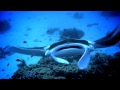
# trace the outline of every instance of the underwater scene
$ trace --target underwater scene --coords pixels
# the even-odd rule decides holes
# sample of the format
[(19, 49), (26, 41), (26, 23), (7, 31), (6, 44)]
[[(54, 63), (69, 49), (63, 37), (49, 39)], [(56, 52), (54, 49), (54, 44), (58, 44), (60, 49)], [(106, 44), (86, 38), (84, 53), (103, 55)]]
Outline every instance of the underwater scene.
[(91, 80), (120, 80), (120, 11), (0, 11), (0, 79), (70, 79)]

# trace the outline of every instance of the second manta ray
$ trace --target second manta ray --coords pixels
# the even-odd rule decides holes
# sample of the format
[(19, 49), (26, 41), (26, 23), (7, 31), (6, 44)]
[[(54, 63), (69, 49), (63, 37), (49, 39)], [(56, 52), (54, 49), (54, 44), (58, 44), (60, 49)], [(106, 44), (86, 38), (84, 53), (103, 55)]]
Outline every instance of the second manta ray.
[(35, 56), (49, 56), (54, 60), (59, 63), (68, 64), (70, 63), (66, 60), (61, 57), (67, 57), (71, 56), (82, 55), (78, 61), (77, 64), (79, 69), (83, 69), (87, 68), (88, 65), (90, 60), (90, 53), (96, 49), (99, 48), (103, 48), (107, 47), (112, 46), (119, 42), (120, 38), (120, 25), (118, 25), (115, 29), (104, 37), (100, 39), (93, 41), (86, 40), (72, 39), (68, 39), (54, 43), (50, 45), (43, 47), (35, 47), (31, 48), (21, 47), (9, 46), (6, 48), (5, 49), (2, 54), (5, 55), (12, 53), (18, 53), (30, 55)]

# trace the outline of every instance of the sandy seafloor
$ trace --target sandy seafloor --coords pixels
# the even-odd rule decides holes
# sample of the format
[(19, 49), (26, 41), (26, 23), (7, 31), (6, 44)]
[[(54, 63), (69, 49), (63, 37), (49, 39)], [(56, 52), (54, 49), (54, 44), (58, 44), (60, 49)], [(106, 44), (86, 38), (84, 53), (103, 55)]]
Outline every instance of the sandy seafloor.
[[(105, 36), (108, 33), (114, 29), (120, 22), (120, 17), (110, 17), (108, 18), (101, 16), (99, 11), (79, 11), (80, 14), (83, 14), (83, 18), (78, 19), (73, 17), (74, 13), (79, 12), (77, 11), (4, 11), (6, 12), (3, 11), (1, 17), (0, 15), (0, 20), (3, 20), (10, 19), (11, 29), (4, 33), (5, 34), (0, 34), (0, 47), (4, 47), (8, 45), (11, 46), (11, 45), (15, 46), (28, 47), (33, 47), (38, 46), (36, 47), (42, 46), (46, 46), (58, 41), (59, 37), (59, 34), (57, 33), (53, 34), (55, 35), (50, 35), (46, 34), (47, 30), (50, 28), (59, 28), (62, 30), (65, 28), (71, 28), (75, 27), (84, 31), (85, 35), (80, 39), (90, 40), (93, 41)], [(40, 59), (41, 57), (34, 56), (32, 57), (29, 55), (25, 55), (16, 53), (10, 56), (6, 56), (6, 58), (0, 59), (0, 79), (9, 79), (14, 73), (18, 68), (17, 64), (19, 64), (19, 62), (16, 62), (16, 59), (24, 59), (28, 65), (37, 63)], [(120, 51), (120, 48), (116, 45), (111, 47), (106, 48), (98, 49), (90, 54), (93, 54), (98, 51), (107, 53), (108, 54), (112, 54), (118, 51)], [(98, 25), (94, 25), (91, 27), (87, 27), (88, 24), (95, 24), (93, 23), (98, 23)], [(28, 43), (23, 43), (23, 41), (25, 41)], [(6, 65), (9, 63), (9, 66)], [(4, 71), (1, 70), (5, 69), (4, 70)]]

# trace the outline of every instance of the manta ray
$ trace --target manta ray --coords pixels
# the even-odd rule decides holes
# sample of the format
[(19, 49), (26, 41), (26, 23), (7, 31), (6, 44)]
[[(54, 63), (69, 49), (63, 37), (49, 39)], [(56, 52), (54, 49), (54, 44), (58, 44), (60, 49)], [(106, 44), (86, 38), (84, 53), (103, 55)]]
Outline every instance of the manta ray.
[(64, 64), (69, 64), (69, 62), (61, 57), (67, 57), (79, 55), (82, 55), (79, 59), (77, 63), (77, 65), (79, 69), (83, 69), (87, 68), (88, 64), (89, 66), (90, 57), (90, 53), (94, 51), (96, 49), (100, 48), (104, 48), (112, 46), (119, 42), (120, 38), (120, 25), (118, 25), (114, 30), (102, 38), (99, 39), (94, 41), (85, 40), (75, 39), (68, 39), (61, 41), (59, 41), (50, 45), (42, 47), (34, 47), (30, 48), (24, 47), (8, 46), (8, 47), (4, 49), (4, 54), (2, 55), (7, 55), (11, 53), (17, 53), (29, 55), (36, 56), (49, 56), (54, 60), (59, 63)]

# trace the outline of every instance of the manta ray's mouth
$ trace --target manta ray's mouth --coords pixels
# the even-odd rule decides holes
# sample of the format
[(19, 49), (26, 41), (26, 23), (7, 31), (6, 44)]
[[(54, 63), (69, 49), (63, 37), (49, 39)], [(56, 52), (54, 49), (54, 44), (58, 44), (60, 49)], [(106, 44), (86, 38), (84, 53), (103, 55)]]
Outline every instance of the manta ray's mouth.
[(68, 46), (66, 47), (62, 47), (57, 50), (58, 51), (60, 51), (66, 49), (73, 48), (78, 49), (82, 49), (82, 47), (78, 46)]

